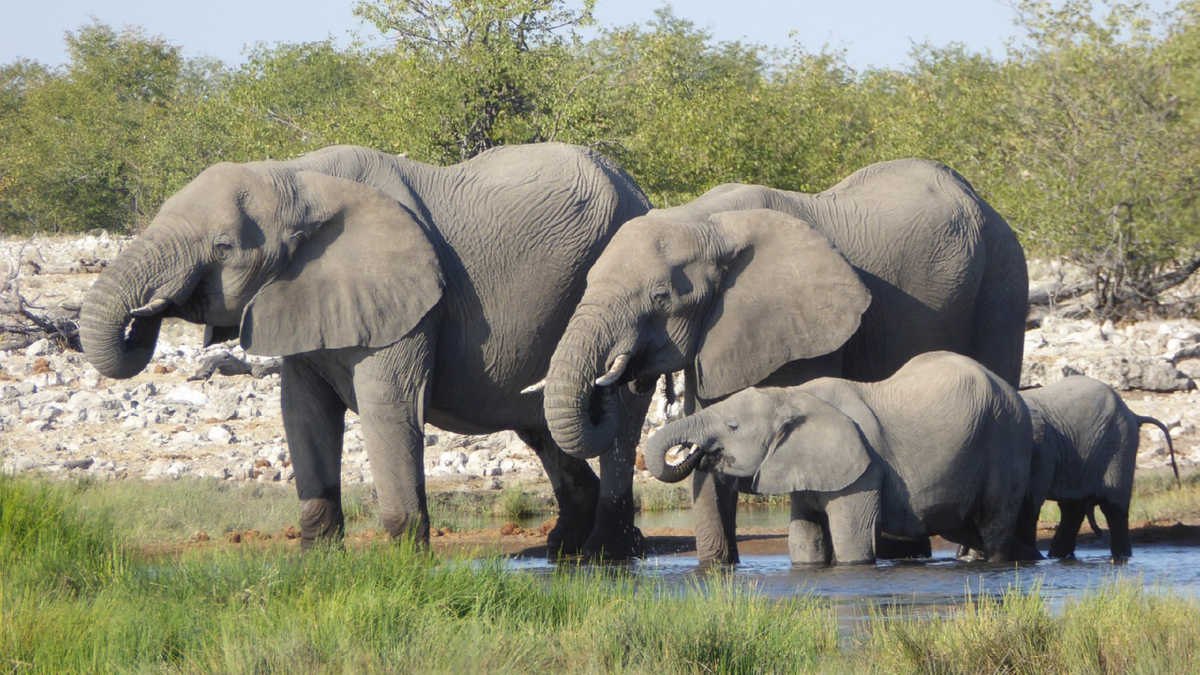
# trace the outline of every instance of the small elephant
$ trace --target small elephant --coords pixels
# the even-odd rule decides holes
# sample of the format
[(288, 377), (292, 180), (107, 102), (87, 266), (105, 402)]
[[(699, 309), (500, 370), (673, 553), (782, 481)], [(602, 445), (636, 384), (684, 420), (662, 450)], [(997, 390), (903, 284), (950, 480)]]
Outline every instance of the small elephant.
[(1062, 516), (1048, 554), (1055, 558), (1073, 558), (1081, 523), (1097, 505), (1104, 514), (1110, 529), (1110, 549), (1114, 559), (1131, 556), (1128, 520), (1139, 439), (1139, 426), (1146, 423), (1157, 425), (1165, 434), (1176, 479), (1178, 475), (1173, 446), (1167, 427), (1160, 420), (1135, 414), (1112, 388), (1094, 379), (1083, 376), (1071, 376), (1041, 388), (1020, 392), (1031, 413), (1033, 427), (1034, 461), (1030, 488), (1038, 505), (1046, 499), (1057, 501)]
[[(1022, 248), (1008, 224), (959, 174), (938, 162), (899, 160), (867, 166), (822, 193), (808, 194), (734, 183), (716, 187), (688, 204), (653, 211), (622, 226), (588, 274), (586, 291), (552, 358), (545, 386), (546, 416), (554, 439), (565, 452), (578, 457), (597, 456), (611, 447), (620, 424), (619, 392), (630, 386), (642, 391), (660, 375), (685, 371), (685, 411), (690, 412), (750, 386), (794, 386), (824, 375), (873, 382), (889, 377), (916, 354), (944, 349), (972, 357), (1013, 386), (1019, 385), (1028, 294), (1027, 268)], [(736, 485), (702, 470), (694, 478), (697, 554), (702, 561), (736, 563)]]
[(1014, 388), (970, 358), (944, 351), (918, 355), (887, 380), (871, 384), (827, 377), (789, 388), (750, 388), (687, 418), (668, 424), (650, 438), (644, 450), (646, 465), (657, 478), (674, 483), (699, 467), (738, 479), (741, 490), (766, 494), (790, 493), (792, 508), (788, 547), (794, 565), (874, 562), (878, 537), (883, 534), (904, 538), (939, 536), (981, 550), (990, 561), (1036, 556), (1036, 549), (1014, 540), (1019, 514), (1027, 508), (1032, 434), (1028, 411)]
[(640, 534), (633, 525), (632, 477), (634, 448), (650, 398), (626, 392), (620, 448), (602, 459), (599, 480), (585, 461), (561, 454), (547, 430), (541, 394), (521, 392), (547, 369), (552, 351), (583, 292), (586, 272), (623, 222), (649, 211), (648, 199), (625, 173), (597, 152), (560, 143), (497, 148), (455, 166), (437, 167), (359, 147), (335, 146), (289, 161), (215, 164), (166, 201), (146, 231), (100, 276), (84, 301), (80, 329), (85, 355), (103, 375), (123, 379), (139, 373), (151, 359), (163, 318), (172, 317), (207, 325), (205, 343), (238, 338), (248, 353), (282, 357), (282, 414), (302, 506), (302, 540), (341, 537), (344, 522), (340, 496), (344, 417), (348, 408), (359, 415), (385, 529), (393, 536), (408, 534), (425, 543), (430, 535), (423, 465), (425, 421), (451, 431), (482, 434), (510, 428), (534, 448), (547, 471), (561, 511), (550, 541), (551, 554), (602, 550), (616, 558), (638, 553)]

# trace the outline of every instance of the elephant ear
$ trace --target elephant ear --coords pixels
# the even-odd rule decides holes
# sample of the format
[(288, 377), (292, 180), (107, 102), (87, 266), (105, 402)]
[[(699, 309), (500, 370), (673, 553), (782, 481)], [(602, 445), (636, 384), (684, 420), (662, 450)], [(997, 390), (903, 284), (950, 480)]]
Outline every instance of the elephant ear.
[(752, 491), (762, 494), (780, 494), (805, 490), (824, 492), (838, 491), (854, 483), (869, 467), (871, 459), (859, 428), (852, 419), (832, 405), (810, 394), (800, 393), (793, 397), (794, 405), (785, 405), (781, 409), (776, 433), (767, 455), (753, 478)]
[(826, 237), (803, 221), (773, 209), (721, 212), (710, 216), (710, 225), (726, 246), (723, 263), (727, 270), (719, 296), (706, 318), (696, 360), (699, 395), (705, 399), (716, 399), (757, 383), (788, 362), (821, 356), (839, 349), (856, 331), (872, 297), (850, 264)]
[(288, 266), (253, 298), (242, 315), (241, 344), (249, 354), (281, 356), (317, 350), (360, 346), (377, 348), (392, 344), (412, 330), (440, 299), (444, 282), (441, 266), (429, 238), (412, 211), (377, 189), (347, 180), (304, 170), (296, 175), (297, 191), (303, 204), (295, 228), (301, 242), (293, 252)]

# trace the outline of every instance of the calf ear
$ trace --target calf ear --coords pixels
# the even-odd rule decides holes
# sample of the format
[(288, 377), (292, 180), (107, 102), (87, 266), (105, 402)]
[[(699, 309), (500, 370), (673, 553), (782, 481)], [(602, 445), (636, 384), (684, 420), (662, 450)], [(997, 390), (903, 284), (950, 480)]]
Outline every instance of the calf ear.
[(240, 340), (247, 353), (280, 356), (316, 350), (358, 346), (381, 347), (392, 344), (411, 331), (440, 299), (444, 282), (440, 262), (422, 226), (412, 211), (376, 188), (306, 170), (296, 175), (298, 193), (312, 205), (302, 210), (306, 221), (294, 224), (301, 242), (293, 252), (289, 265), (254, 297), (243, 314)]
[(793, 397), (792, 406), (782, 407), (774, 441), (752, 482), (754, 491), (763, 494), (780, 494), (805, 490), (824, 492), (838, 491), (852, 484), (868, 469), (871, 459), (859, 428), (851, 419), (834, 406), (810, 394), (800, 393)]
[(871, 299), (870, 293), (846, 259), (827, 238), (804, 221), (778, 211), (759, 209), (716, 213), (708, 219), (713, 232), (723, 247), (722, 262), (727, 270), (717, 299), (705, 320), (696, 360), (700, 397), (707, 399), (719, 398), (756, 384), (788, 362), (825, 355), (838, 349), (856, 332)]

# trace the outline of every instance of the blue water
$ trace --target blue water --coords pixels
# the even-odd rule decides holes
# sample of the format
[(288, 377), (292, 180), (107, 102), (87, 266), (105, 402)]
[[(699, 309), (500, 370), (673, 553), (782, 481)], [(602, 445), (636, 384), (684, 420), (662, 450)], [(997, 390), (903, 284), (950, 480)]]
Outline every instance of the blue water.
[[(929, 560), (883, 561), (870, 565), (793, 568), (787, 555), (742, 555), (742, 562), (731, 569), (707, 570), (698, 566), (694, 553), (654, 556), (612, 568), (635, 579), (655, 580), (671, 589), (688, 592), (719, 578), (723, 583), (731, 577), (772, 598), (805, 594), (828, 599), (835, 606), (844, 635), (869, 618), (872, 608), (882, 608), (907, 616), (940, 616), (972, 597), (1003, 594), (1014, 587), (1026, 592), (1036, 588), (1052, 610), (1058, 610), (1066, 599), (1079, 597), (1117, 580), (1137, 583), (1153, 591), (1164, 591), (1200, 600), (1200, 548), (1167, 544), (1135, 545), (1133, 557), (1123, 563), (1113, 564), (1106, 545), (1081, 543), (1074, 561), (1047, 560), (1029, 563), (991, 563), (958, 561), (952, 549), (936, 550)], [(512, 569), (537, 574), (548, 574), (559, 566), (539, 559), (515, 559), (510, 562)]]

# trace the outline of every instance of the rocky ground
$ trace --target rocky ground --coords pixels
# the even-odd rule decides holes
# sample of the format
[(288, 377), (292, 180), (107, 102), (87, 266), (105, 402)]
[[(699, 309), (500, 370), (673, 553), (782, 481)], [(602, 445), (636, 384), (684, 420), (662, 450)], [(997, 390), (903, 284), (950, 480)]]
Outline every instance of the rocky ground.
[[(201, 349), (201, 329), (178, 321), (165, 325), (152, 366), (135, 378), (120, 381), (103, 378), (79, 352), (66, 351), (48, 339), (0, 352), (0, 465), (7, 474), (42, 472), (56, 476), (91, 475), (101, 480), (175, 480), (209, 476), (224, 480), (289, 483), (292, 473), (280, 417), (280, 384), (275, 361), (247, 356), (232, 344)], [(1193, 379), (1200, 376), (1200, 321), (1185, 319), (1141, 322), (1123, 326), (1057, 318), (1052, 314), (1026, 336), (1025, 386), (1041, 385), (1075, 373), (1090, 375), (1120, 389), (1135, 412), (1156, 416), (1170, 426), (1182, 470), (1200, 463), (1200, 409)], [(116, 257), (126, 240), (101, 235), (78, 238), (5, 239), (0, 244), (0, 307), (24, 303), (37, 313), (70, 317), (106, 262)], [(497, 489), (508, 485), (542, 483), (543, 477), (536, 457), (513, 433), (464, 436), (427, 428), (425, 465), (432, 489)], [(357, 419), (351, 414), (346, 425), (343, 481), (349, 485), (370, 481), (369, 465)], [(1164, 438), (1156, 428), (1144, 427), (1139, 467), (1160, 467), (1166, 463)], [(663, 423), (661, 403), (648, 422), (648, 429)]]

